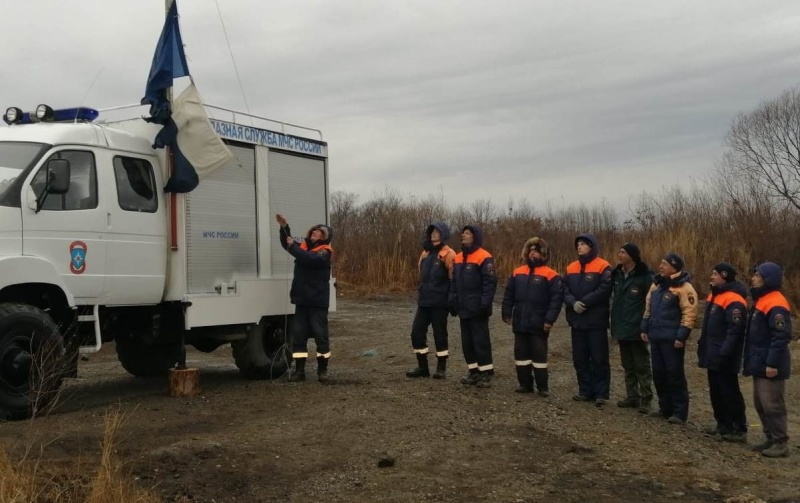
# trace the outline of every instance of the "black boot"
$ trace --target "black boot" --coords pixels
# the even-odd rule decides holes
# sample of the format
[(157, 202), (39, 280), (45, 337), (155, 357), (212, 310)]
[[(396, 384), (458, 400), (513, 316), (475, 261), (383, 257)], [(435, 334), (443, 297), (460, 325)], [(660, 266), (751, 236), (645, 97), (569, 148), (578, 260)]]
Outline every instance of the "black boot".
[(446, 379), (447, 356), (438, 356), (437, 359), (437, 368), (432, 377), (435, 379)]
[(301, 382), (305, 381), (305, 370), (306, 358), (295, 358), (295, 369), (292, 373), (289, 378), (289, 382)]
[(520, 393), (529, 393), (533, 392), (533, 376), (531, 372), (532, 366), (530, 365), (518, 365), (515, 367), (519, 385), (515, 390), (515, 392)]
[(476, 369), (470, 369), (467, 374), (460, 379), (461, 384), (468, 385), (476, 385), (479, 380), (480, 380), (481, 376), (480, 372)]
[(406, 372), (406, 376), (410, 378), (430, 377), (430, 374), (427, 354), (416, 354), (417, 358), (418, 366), (410, 371)]
[(324, 383), (328, 381), (328, 367), (329, 359), (319, 356), (317, 358), (318, 368), (317, 366), (318, 380), (319, 382)]
[(480, 377), (479, 381), (476, 383), (476, 387), (481, 388), (490, 388), (493, 375), (493, 371), (489, 371), (479, 372)]
[(547, 368), (534, 368), (533, 373), (536, 386), (538, 390), (538, 394), (543, 397), (549, 397), (549, 374)]

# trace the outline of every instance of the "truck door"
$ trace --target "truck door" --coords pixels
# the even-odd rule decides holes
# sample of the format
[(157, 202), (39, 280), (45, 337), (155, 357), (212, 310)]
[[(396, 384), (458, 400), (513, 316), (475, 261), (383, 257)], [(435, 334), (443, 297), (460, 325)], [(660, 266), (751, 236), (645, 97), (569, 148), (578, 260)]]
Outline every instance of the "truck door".
[[(98, 196), (98, 175), (95, 154), (91, 149), (65, 147), (61, 150), (51, 153), (29, 179), (29, 188), (23, 189), (22, 219), (23, 233), (23, 254), (40, 257), (53, 264), (78, 304), (95, 304), (102, 295), (106, 270), (106, 247), (103, 239), (107, 218), (104, 198)], [(46, 176), (45, 166), (50, 159), (67, 159), (70, 163), (70, 185), (66, 194), (49, 194), (39, 212), (35, 212), (35, 198), (44, 191)]]
[(105, 305), (158, 303), (163, 295), (165, 283), (167, 262), (167, 220), (164, 196), (160, 188), (165, 184), (157, 177), (160, 171), (153, 168), (157, 158), (140, 157), (133, 154), (114, 153), (109, 151), (103, 154), (108, 157), (100, 161), (108, 172), (113, 174), (113, 181), (107, 192), (108, 227), (105, 235), (108, 248)]

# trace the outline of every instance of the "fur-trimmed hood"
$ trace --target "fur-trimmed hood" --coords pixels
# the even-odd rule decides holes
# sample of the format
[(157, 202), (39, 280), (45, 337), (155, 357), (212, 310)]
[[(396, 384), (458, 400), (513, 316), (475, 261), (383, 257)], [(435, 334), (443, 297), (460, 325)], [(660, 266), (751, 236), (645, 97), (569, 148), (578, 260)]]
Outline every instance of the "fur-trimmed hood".
[(316, 242), (316, 244), (330, 244), (332, 240), (333, 236), (333, 229), (326, 225), (322, 224), (318, 224), (311, 227), (308, 231), (306, 237), (307, 242), (311, 243), (311, 235), (314, 230), (320, 230), (323, 236), (321, 240)]
[(523, 261), (527, 261), (532, 248), (537, 250), (542, 256), (542, 261), (545, 263), (550, 259), (550, 252), (549, 247), (544, 239), (539, 237), (534, 237), (527, 240), (524, 244), (521, 256)]

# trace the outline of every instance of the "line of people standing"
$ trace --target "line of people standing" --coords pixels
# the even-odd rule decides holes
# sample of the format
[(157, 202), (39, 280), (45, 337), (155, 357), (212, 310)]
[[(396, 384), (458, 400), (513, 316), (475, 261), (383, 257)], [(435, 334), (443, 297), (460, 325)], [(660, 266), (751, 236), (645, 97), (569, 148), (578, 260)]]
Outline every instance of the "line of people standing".
[[(688, 421), (689, 395), (685, 371), (685, 345), (698, 320), (699, 300), (681, 256), (671, 251), (661, 261), (655, 275), (643, 261), (638, 246), (627, 242), (618, 250), (616, 269), (599, 257), (600, 247), (596, 236), (586, 233), (575, 238), (576, 260), (568, 265), (563, 277), (547, 265), (551, 253), (545, 240), (537, 236), (524, 242), (520, 266), (509, 276), (503, 296), (501, 315), (514, 334), (514, 357), (519, 393), (533, 393), (548, 397), (548, 337), (563, 304), (571, 331), (572, 355), (579, 391), (572, 399), (604, 407), (610, 396), (609, 330), (618, 343), (625, 376), (626, 397), (616, 404), (681, 425)], [(716, 425), (707, 432), (729, 442), (746, 442), (747, 426), (744, 401), (737, 376), (742, 367), (746, 376), (753, 376), (755, 407), (762, 423), (766, 440), (752, 448), (770, 457), (788, 456), (787, 414), (784, 397), (786, 380), (790, 374), (791, 318), (789, 304), (780, 292), (783, 273), (779, 266), (767, 262), (757, 267), (751, 281), (753, 305), (748, 312), (744, 285), (736, 281), (736, 269), (722, 262), (711, 272), (710, 289), (698, 347), (698, 364), (706, 369)], [(438, 364), (433, 377), (445, 379), (448, 353), (447, 314), (459, 317), (467, 373), (460, 383), (485, 388), (490, 387), (494, 372), (489, 324), (497, 282), (494, 259), (482, 246), (482, 232), (475, 224), (461, 229), (462, 251), (457, 254), (445, 244), (450, 230), (442, 222), (428, 226), (419, 263), (419, 286), (418, 307), (412, 327), (412, 343), (418, 366), (405, 374), (410, 378), (429, 377), (426, 334), (432, 324)], [(652, 409), (654, 383), (658, 397), (657, 409)]]

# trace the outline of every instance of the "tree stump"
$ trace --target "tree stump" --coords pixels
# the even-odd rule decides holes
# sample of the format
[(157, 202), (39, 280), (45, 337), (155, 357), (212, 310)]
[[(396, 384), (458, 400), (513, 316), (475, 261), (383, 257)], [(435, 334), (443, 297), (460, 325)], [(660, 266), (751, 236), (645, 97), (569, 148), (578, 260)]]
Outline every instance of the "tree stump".
[(171, 369), (169, 372), (169, 378), (170, 396), (175, 397), (196, 396), (201, 392), (200, 385), (200, 376), (199, 369), (193, 368), (187, 368), (183, 369)]

